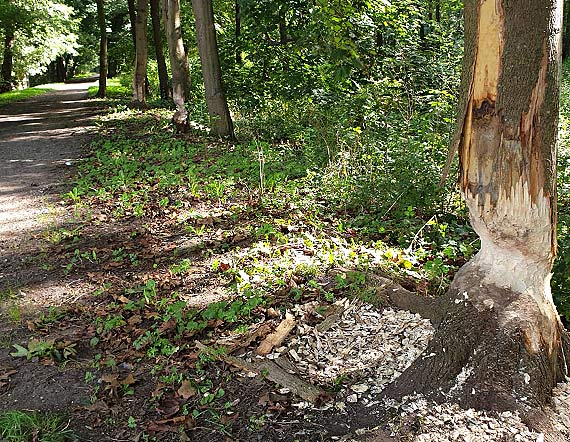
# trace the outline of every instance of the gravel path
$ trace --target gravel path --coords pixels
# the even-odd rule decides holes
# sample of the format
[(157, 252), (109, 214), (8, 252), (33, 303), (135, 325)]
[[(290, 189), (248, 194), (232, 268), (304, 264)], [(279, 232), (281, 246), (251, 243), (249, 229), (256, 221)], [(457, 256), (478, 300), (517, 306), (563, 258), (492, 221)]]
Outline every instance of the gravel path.
[(87, 100), (87, 88), (95, 83), (49, 85), (55, 91), (20, 102), (0, 107), (0, 293), (8, 289), (20, 290), (23, 286), (31, 284), (30, 290), (50, 278), (47, 274), (38, 274), (29, 263), (29, 257), (40, 250), (39, 236), (49, 224), (57, 223), (58, 211), (55, 203), (66, 188), (65, 180), (71, 173), (72, 165), (82, 154), (81, 148), (95, 131), (94, 120), (100, 109), (99, 102)]

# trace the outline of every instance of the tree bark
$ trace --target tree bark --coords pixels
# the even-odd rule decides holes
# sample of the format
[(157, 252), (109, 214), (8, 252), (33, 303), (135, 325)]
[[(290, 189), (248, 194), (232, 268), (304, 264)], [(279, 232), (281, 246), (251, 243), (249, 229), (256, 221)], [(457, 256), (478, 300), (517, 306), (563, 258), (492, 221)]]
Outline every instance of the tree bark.
[(172, 95), (176, 108), (172, 121), (180, 132), (186, 132), (188, 123), (188, 113), (184, 102), (188, 99), (190, 87), (190, 79), (188, 61), (184, 47), (180, 19), (180, 5), (179, 0), (162, 0), (162, 4), (163, 18), (165, 26), (172, 74)]
[(13, 84), (12, 69), (13, 71), (13, 48), (15, 41), (15, 30), (13, 26), (9, 25), (5, 27), (5, 34), (3, 56), (1, 71), (3, 83), (2, 88), (7, 90), (7, 91), (12, 89), (14, 85)]
[(208, 110), (211, 120), (211, 128), (212, 134), (223, 137), (235, 138), (232, 121), (223, 88), (221, 72), (214, 20), (213, 10), (211, 0), (192, 0), (193, 9), (196, 25), (196, 34), (203, 76)]
[(104, 6), (106, 0), (97, 0), (97, 16), (100, 35), (99, 67), (99, 87), (96, 96), (100, 98), (106, 98), (106, 82), (108, 70), (108, 65), (107, 48), (108, 42), (106, 28), (106, 22)]
[(155, 54), (158, 67), (159, 83), (160, 95), (161, 99), (166, 99), (170, 98), (170, 88), (168, 82), (168, 74), (163, 49), (162, 35), (160, 23), (160, 13), (159, 0), (150, 0), (150, 8), (153, 32), (153, 39), (155, 50)]
[(135, 25), (136, 47), (135, 68), (133, 78), (133, 96), (131, 104), (135, 107), (143, 108), (147, 108), (146, 99), (146, 85), (147, 63), (148, 53), (146, 31), (147, 27), (148, 5), (148, 0), (137, 0), (136, 5), (136, 21)]
[(469, 210), (471, 223), (481, 239), (481, 251), (458, 272), (442, 305), (443, 310), (434, 336), (427, 349), (385, 392), (388, 396), (397, 397), (416, 392), (447, 400), (454, 399), (469, 407), (504, 410), (521, 409), (522, 405), (539, 407), (548, 403), (553, 387), (568, 374), (568, 336), (562, 325), (553, 302), (550, 287), (551, 270), (556, 251), (556, 152), (560, 71), (561, 0), (529, 0), (513, 2), (506, 0), (465, 0), (465, 43), (458, 129), (460, 168), (459, 185)]

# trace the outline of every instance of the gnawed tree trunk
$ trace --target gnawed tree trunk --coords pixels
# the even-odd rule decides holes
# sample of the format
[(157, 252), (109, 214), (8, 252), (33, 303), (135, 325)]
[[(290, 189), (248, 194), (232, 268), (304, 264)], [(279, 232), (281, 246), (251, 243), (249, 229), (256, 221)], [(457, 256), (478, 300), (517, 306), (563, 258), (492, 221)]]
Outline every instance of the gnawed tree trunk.
[(471, 223), (481, 239), (481, 251), (458, 272), (446, 297), (441, 302), (441, 316), (436, 322), (436, 333), (426, 351), (384, 392), (391, 397), (400, 397), (415, 392), (428, 394), (435, 398), (459, 400), (464, 406), (492, 409), (516, 409), (524, 405), (538, 407), (548, 403), (553, 387), (567, 376), (570, 355), (567, 334), (561, 323), (552, 299), (550, 281), (553, 260), (556, 254), (556, 206), (555, 175), (560, 63), (561, 0), (465, 0), (465, 49), (457, 140), (460, 162), (459, 184), (470, 213)]
[(97, 0), (97, 14), (100, 37), (99, 66), (99, 84), (98, 91), (96, 96), (100, 98), (106, 98), (106, 83), (108, 68), (107, 46), (108, 42), (106, 28), (106, 23), (104, 7), (105, 0)]
[(188, 124), (188, 113), (185, 105), (190, 89), (190, 79), (188, 62), (183, 42), (180, 18), (180, 5), (179, 0), (162, 0), (162, 6), (163, 18), (165, 26), (172, 74), (172, 97), (175, 104), (176, 108), (172, 121), (180, 132), (185, 132)]
[(133, 78), (133, 96), (131, 104), (135, 107), (143, 108), (147, 108), (146, 99), (146, 86), (145, 82), (147, 70), (147, 62), (148, 54), (146, 30), (147, 28), (148, 6), (148, 0), (137, 0), (136, 5), (135, 37), (136, 43), (136, 47), (135, 68)]
[(153, 40), (158, 69), (159, 83), (160, 95), (161, 99), (166, 99), (170, 98), (170, 88), (168, 82), (168, 74), (163, 49), (162, 35), (160, 23), (160, 13), (159, 0), (150, 0), (150, 6), (153, 35)]
[(10, 91), (13, 87), (13, 80), (12, 76), (13, 64), (13, 48), (15, 41), (15, 31), (13, 26), (9, 25), (5, 27), (5, 33), (3, 53), (3, 58), (1, 70), (2, 77), (3, 83), (2, 88)]
[(224, 137), (235, 138), (232, 121), (229, 110), (222, 83), (221, 72), (214, 20), (213, 10), (211, 0), (192, 0), (192, 4), (196, 25), (196, 34), (204, 82), (207, 106), (209, 115), (211, 119), (211, 130), (214, 135)]

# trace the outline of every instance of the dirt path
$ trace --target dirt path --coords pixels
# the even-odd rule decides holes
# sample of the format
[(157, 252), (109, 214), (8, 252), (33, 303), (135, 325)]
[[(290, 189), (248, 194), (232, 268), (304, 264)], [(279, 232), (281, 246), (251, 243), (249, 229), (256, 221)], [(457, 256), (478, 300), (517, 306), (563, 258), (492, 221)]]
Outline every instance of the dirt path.
[(71, 174), (74, 162), (81, 157), (81, 146), (85, 144), (94, 131), (94, 119), (99, 111), (97, 102), (87, 100), (87, 89), (92, 83), (66, 85), (54, 85), (55, 91), (0, 108), (0, 291), (16, 290), (33, 283), (27, 290), (34, 291), (37, 286), (47, 282), (48, 275), (30, 271), (29, 257), (39, 250), (38, 235), (57, 219), (58, 212), (56, 203), (62, 191), (66, 190), (66, 177)]
[(58, 277), (62, 273), (43, 265), (38, 259), (46, 242), (44, 236), (47, 229), (62, 220), (63, 210), (58, 204), (61, 195), (69, 185), (66, 181), (73, 171), (73, 164), (82, 156), (82, 147), (95, 132), (94, 120), (100, 110), (100, 103), (87, 100), (87, 89), (92, 84), (56, 85), (53, 92), (0, 108), (0, 374), (13, 372), (10, 382), (11, 388), (7, 392), (0, 381), (0, 410), (11, 409), (68, 410), (88, 393), (83, 381), (84, 371), (69, 369), (64, 374), (56, 368), (9, 357), (11, 344), (20, 341), (27, 334), (22, 322), (33, 308), (69, 302), (76, 293), (86, 290), (80, 281), (69, 281)]

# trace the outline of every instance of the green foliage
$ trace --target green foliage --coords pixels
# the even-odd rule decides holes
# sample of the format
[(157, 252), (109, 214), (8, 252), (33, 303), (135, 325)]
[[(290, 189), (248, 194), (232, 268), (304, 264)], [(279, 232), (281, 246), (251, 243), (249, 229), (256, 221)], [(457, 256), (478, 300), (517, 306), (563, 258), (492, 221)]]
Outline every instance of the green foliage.
[(558, 256), (554, 266), (552, 283), (553, 295), (559, 311), (566, 321), (570, 321), (570, 166), (570, 61), (566, 60), (563, 65), (562, 74), (560, 109), (560, 139), (558, 153)]
[(73, 9), (67, 5), (49, 0), (0, 0), (0, 27), (5, 31), (9, 29), (14, 29), (15, 41), (13, 48), (13, 72), (17, 81), (22, 81), (26, 76), (39, 74), (47, 70), (47, 65), (59, 55), (76, 53), (77, 43), (77, 23), (72, 17)]
[[(106, 90), (108, 99), (129, 99), (132, 94), (132, 88), (127, 85), (125, 85), (117, 79), (107, 79)], [(88, 94), (90, 98), (95, 97), (98, 91), (98, 86), (90, 86), (88, 90)]]
[(79, 440), (60, 416), (40, 414), (40, 413), (16, 411), (8, 411), (0, 413), (0, 436), (4, 442), (28, 442), (32, 441), (43, 442), (66, 442)]
[(75, 357), (77, 353), (75, 346), (76, 344), (63, 341), (56, 342), (55, 340), (32, 339), (27, 343), (27, 348), (16, 344), (12, 345), (17, 351), (10, 353), (12, 357), (24, 357), (29, 360), (36, 358), (52, 358), (58, 361), (63, 361)]

